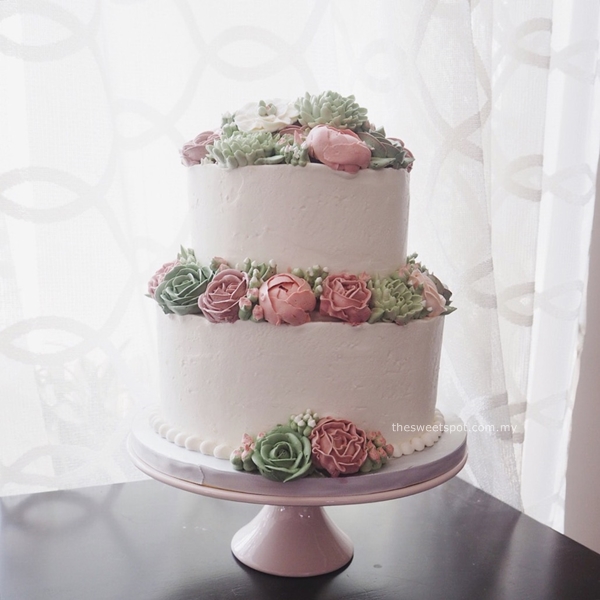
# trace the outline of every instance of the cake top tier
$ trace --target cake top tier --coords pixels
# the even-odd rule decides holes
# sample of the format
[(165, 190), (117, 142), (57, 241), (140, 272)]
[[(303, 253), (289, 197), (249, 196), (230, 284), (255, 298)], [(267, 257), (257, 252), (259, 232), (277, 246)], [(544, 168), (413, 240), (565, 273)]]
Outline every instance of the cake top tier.
[(387, 137), (384, 128), (377, 128), (369, 121), (366, 109), (358, 105), (353, 95), (345, 97), (335, 92), (328, 91), (318, 95), (306, 95), (294, 101), (275, 99), (248, 103), (234, 112), (223, 115), (220, 127), (202, 132), (181, 149), (182, 163), (187, 166), (199, 164), (215, 164), (230, 169), (252, 165), (288, 164), (295, 166), (305, 166), (311, 162), (321, 163), (335, 170), (357, 173), (361, 169), (410, 169), (415, 158), (399, 138)]

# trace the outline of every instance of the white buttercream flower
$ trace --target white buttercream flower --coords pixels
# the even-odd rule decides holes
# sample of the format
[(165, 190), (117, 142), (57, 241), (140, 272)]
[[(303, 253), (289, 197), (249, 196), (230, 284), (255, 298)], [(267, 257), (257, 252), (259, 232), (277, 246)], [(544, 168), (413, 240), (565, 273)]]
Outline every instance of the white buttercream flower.
[(268, 101), (252, 102), (247, 104), (235, 112), (234, 119), (235, 123), (241, 132), (267, 131), (272, 133), (296, 122), (299, 114), (294, 102), (290, 102), (280, 99), (266, 100)]

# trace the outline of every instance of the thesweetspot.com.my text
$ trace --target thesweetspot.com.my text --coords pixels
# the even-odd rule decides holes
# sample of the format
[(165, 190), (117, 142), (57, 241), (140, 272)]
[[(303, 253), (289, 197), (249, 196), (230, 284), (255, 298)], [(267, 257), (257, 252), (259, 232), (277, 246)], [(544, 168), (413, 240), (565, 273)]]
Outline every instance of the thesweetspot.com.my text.
[(409, 425), (397, 423), (392, 423), (392, 432), (417, 433), (423, 433), (430, 432), (434, 433), (471, 432), (484, 432), (493, 433), (498, 431), (506, 433), (510, 432), (514, 434), (516, 430), (516, 426), (508, 424), (497, 425), (487, 424), (466, 425), (462, 423), (451, 424), (439, 423), (427, 425)]

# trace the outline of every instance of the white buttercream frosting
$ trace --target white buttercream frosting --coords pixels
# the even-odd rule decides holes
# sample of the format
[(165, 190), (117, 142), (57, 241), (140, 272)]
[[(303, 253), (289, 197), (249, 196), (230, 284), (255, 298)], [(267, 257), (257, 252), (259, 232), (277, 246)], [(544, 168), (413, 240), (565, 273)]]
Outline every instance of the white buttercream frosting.
[[(365, 430), (379, 430), (397, 453), (409, 453), (400, 446), (416, 436), (409, 428), (424, 428), (434, 423), (443, 318), (414, 321), (404, 326), (383, 323), (354, 326), (342, 323), (312, 322), (298, 327), (241, 321), (214, 325), (201, 316), (160, 315), (158, 326), (161, 369), (161, 396), (160, 415), (152, 425), (165, 438), (187, 447), (193, 445), (187, 440), (191, 435), (201, 441), (194, 449), (212, 455), (218, 446), (237, 448), (244, 432), (253, 436), (289, 419), (290, 414), (309, 407), (320, 415), (348, 419)], [(176, 438), (182, 432), (187, 432), (183, 438)]]
[(229, 170), (213, 165), (197, 165), (188, 168), (192, 245), (201, 264), (209, 264), (213, 256), (223, 256), (234, 265), (248, 257), (261, 263), (276, 258), (280, 271), (298, 267), (306, 268), (319, 264), (333, 272), (344, 270), (357, 274), (364, 272), (386, 276), (405, 264), (407, 253), (406, 243), (409, 205), (409, 175), (405, 169), (362, 170), (356, 174), (335, 171), (322, 164), (310, 164), (304, 167), (284, 165), (252, 166)]

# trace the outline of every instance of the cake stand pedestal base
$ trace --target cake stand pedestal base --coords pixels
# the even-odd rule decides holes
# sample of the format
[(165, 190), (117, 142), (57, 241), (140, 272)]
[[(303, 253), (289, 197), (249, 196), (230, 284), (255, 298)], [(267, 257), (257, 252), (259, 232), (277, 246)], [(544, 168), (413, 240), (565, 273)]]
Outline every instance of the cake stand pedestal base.
[[(349, 563), (353, 555), (353, 544), (349, 537), (335, 525), (321, 506), (274, 506), (266, 505), (252, 521), (238, 531), (232, 539), (231, 548), (235, 557), (249, 567), (265, 573), (282, 576), (305, 577), (325, 574), (339, 569)], [(293, 540), (294, 551), (290, 554), (290, 540)]]
[(235, 471), (230, 463), (180, 448), (158, 436), (151, 430), (147, 419), (136, 422), (128, 440), (128, 448), (131, 459), (140, 470), (158, 481), (186, 491), (218, 499), (264, 505), (256, 517), (235, 534), (230, 548), (238, 560), (249, 567), (268, 574), (290, 577), (306, 577), (326, 574), (342, 568), (352, 560), (354, 549), (351, 539), (335, 525), (325, 511), (326, 506), (352, 505), (397, 499), (426, 491), (451, 479), (464, 467), (467, 459), (466, 433), (459, 418), (452, 417), (446, 421), (450, 428), (431, 449), (391, 461), (380, 471), (349, 478), (307, 478), (284, 484), (270, 481), (258, 475)]

